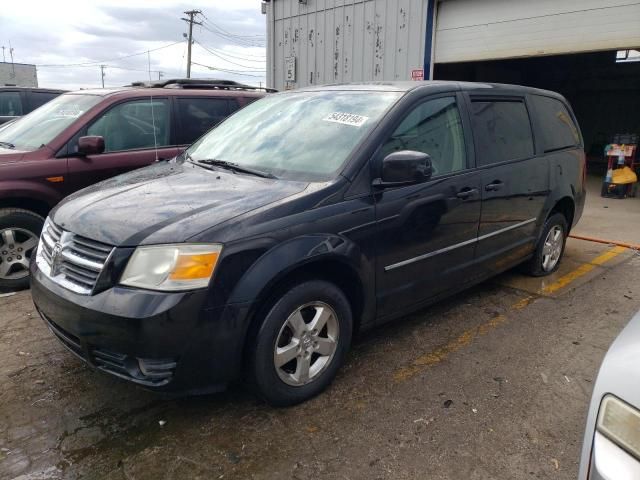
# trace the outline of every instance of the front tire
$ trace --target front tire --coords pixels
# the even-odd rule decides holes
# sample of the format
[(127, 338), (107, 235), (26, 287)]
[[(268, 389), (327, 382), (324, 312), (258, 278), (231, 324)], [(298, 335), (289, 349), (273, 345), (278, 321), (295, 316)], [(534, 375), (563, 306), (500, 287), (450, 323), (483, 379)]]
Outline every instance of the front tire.
[(525, 266), (525, 271), (532, 276), (537, 277), (550, 275), (558, 269), (564, 252), (568, 230), (567, 222), (564, 216), (560, 213), (555, 213), (548, 218), (544, 226), (533, 257)]
[(39, 237), (45, 220), (40, 216), (28, 210), (13, 208), (0, 209), (0, 288), (19, 289), (27, 288), (29, 284), (29, 263), (31, 256), (35, 254)]
[(320, 393), (331, 383), (344, 360), (351, 342), (352, 330), (352, 313), (348, 300), (339, 288), (327, 281), (311, 280), (296, 286), (285, 293), (270, 307), (255, 337), (250, 351), (249, 372), (251, 382), (258, 395), (274, 406), (290, 406), (304, 401)]

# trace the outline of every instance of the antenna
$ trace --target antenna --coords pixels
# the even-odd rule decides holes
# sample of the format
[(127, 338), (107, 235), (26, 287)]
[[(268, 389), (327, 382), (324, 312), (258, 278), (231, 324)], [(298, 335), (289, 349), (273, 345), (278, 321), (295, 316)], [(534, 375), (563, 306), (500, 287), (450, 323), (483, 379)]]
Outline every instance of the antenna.
[[(155, 162), (158, 162), (158, 154), (157, 137), (155, 121), (154, 104), (153, 95), (151, 92), (150, 96), (151, 104), (151, 109), (152, 123), (154, 143), (155, 158)], [(148, 68), (149, 82), (152, 83), (151, 74), (151, 69), (150, 50), (147, 51), (148, 57)]]

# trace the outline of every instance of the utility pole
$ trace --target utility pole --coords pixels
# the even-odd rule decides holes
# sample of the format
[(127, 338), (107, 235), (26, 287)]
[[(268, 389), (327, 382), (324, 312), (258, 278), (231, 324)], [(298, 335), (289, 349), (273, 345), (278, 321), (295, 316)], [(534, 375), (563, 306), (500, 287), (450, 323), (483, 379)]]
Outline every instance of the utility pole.
[(106, 67), (106, 65), (100, 65), (101, 72), (101, 76), (102, 88), (104, 88), (104, 84), (105, 74), (104, 70)]
[(4, 46), (0, 47), (2, 48), (3, 56), (3, 62), (7, 63), (6, 62), (5, 51), (6, 47)]
[(159, 82), (164, 75), (164, 72), (160, 71), (156, 72), (158, 73), (158, 80)]
[(187, 61), (187, 71), (186, 75), (189, 79), (191, 75), (191, 53), (193, 40), (192, 39), (192, 32), (194, 24), (198, 25), (202, 25), (202, 23), (197, 21), (194, 19), (197, 15), (202, 13), (201, 10), (190, 10), (183, 12), (190, 17), (188, 18), (181, 17), (181, 19), (189, 24), (188, 40)]

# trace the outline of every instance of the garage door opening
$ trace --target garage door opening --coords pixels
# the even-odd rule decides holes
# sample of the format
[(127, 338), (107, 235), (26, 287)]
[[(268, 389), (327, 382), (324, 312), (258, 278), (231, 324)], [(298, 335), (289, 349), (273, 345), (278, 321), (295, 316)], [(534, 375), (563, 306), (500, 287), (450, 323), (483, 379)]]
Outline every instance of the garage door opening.
[(565, 96), (572, 105), (584, 136), (585, 148), (591, 172), (598, 173), (605, 169), (604, 146), (619, 139), (631, 143), (628, 139), (640, 136), (640, 62), (629, 60), (634, 54), (624, 56), (614, 50), (610, 51), (501, 60), (435, 64), (433, 79), (505, 83), (518, 84), (556, 91)]

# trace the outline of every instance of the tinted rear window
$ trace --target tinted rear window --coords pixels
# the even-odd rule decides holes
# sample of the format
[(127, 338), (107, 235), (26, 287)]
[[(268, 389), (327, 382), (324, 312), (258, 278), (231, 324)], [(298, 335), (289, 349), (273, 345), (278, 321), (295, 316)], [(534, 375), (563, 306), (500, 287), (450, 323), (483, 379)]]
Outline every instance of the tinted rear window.
[(523, 101), (472, 101), (472, 118), (474, 141), (477, 151), (477, 162), (478, 166), (525, 158), (532, 156), (534, 152), (531, 128), (527, 110)]
[[(177, 98), (177, 109), (179, 120), (179, 128), (177, 142), (180, 146), (192, 143), (211, 128), (219, 123), (227, 117), (231, 112), (229, 100), (221, 98)], [(237, 102), (234, 101), (234, 110), (238, 108)]]
[(545, 152), (562, 149), (563, 148), (575, 146), (580, 144), (580, 135), (578, 129), (565, 105), (560, 101), (553, 98), (535, 95), (531, 96), (537, 114), (543, 148)]
[(33, 110), (48, 102), (54, 98), (60, 95), (59, 93), (47, 92), (31, 92), (31, 96), (30, 101), (32, 110)]
[(19, 92), (0, 92), (0, 116), (19, 116), (23, 114), (22, 104)]

